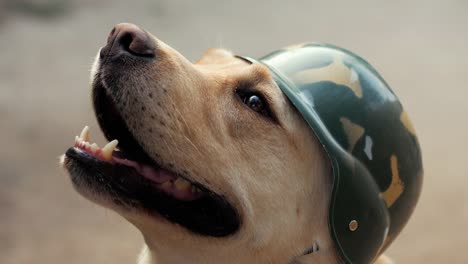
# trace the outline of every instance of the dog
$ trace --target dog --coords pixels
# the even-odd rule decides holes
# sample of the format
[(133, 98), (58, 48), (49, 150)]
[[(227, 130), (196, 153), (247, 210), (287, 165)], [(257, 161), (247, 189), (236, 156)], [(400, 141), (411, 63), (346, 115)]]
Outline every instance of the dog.
[[(210, 49), (195, 63), (190, 62), (175, 50), (147, 32), (134, 25), (123, 23), (114, 27), (109, 36), (107, 44), (99, 51), (92, 69), (92, 99), (97, 120), (109, 143), (101, 149), (96, 143), (90, 144), (89, 128), (85, 127), (63, 158), (63, 165), (70, 175), (74, 188), (87, 199), (115, 211), (140, 230), (146, 244), (139, 257), (138, 264), (195, 263), (343, 263), (332, 238), (328, 218), (332, 187), (331, 167), (320, 143), (301, 115), (278, 87), (269, 69), (264, 65), (252, 62), (223, 49)], [(392, 263), (387, 257), (379, 256), (374, 263)]]

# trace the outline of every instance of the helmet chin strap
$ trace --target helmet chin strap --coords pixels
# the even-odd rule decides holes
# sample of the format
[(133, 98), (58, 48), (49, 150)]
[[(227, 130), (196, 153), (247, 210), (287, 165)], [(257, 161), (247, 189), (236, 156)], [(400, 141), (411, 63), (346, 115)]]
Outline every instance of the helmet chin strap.
[(293, 258), (288, 264), (298, 264), (302, 263), (298, 260), (298, 258), (318, 252), (320, 248), (318, 243), (316, 240), (311, 246), (304, 250), (302, 254)]
[(307, 249), (303, 252), (302, 256), (305, 255), (311, 254), (316, 252), (319, 251), (319, 246), (317, 241), (315, 241), (312, 246)]

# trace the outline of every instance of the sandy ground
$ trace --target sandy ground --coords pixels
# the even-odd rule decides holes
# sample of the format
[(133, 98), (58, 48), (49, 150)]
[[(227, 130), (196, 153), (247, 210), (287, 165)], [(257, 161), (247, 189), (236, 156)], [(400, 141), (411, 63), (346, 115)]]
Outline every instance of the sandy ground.
[(135, 229), (113, 213), (90, 203), (74, 192), (66, 176), (58, 167), (58, 156), (70, 146), (74, 137), (86, 123), (92, 126), (92, 137), (103, 143), (91, 110), (88, 83), (89, 68), (93, 57), (115, 22), (129, 21), (144, 27), (191, 59), (198, 58), (207, 47), (223, 46), (242, 54), (257, 56), (286, 45), (310, 40), (334, 43), (352, 50), (363, 56), (376, 66), (403, 101), (413, 120), (419, 134), (424, 156), (425, 178), (422, 197), (413, 218), (388, 252), (398, 263), (468, 263), (466, 252), (468, 213), (468, 158), (467, 151), (468, 119), (468, 85), (468, 1), (350, 1), (346, 4), (334, 5), (328, 1), (283, 1), (274, 3), (258, 1), (174, 1), (166, 0), (135, 3), (130, 1), (70, 1), (64, 13), (54, 17), (37, 16), (0, 7), (0, 264), (40, 263), (133, 263), (142, 241)]

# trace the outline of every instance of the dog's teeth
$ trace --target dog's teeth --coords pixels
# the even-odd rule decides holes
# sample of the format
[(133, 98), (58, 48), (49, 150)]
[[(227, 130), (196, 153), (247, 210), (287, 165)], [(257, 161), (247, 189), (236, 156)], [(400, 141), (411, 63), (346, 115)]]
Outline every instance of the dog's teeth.
[(79, 138), (84, 141), (87, 142), (89, 142), (89, 127), (87, 126), (85, 126), (82, 131)]
[(116, 140), (112, 140), (112, 141), (108, 143), (102, 148), (101, 153), (101, 154), (105, 160), (111, 160), (113, 152), (115, 149), (118, 143), (118, 141)]
[(80, 138), (77, 136), (75, 136), (75, 143), (79, 143), (80, 142)]
[(90, 145), (91, 150), (94, 154), (95, 153), (99, 150), (99, 146), (95, 143), (94, 143)]
[(178, 177), (174, 183), (175, 187), (175, 188), (181, 190), (181, 191), (185, 191), (189, 189), (191, 185), (191, 183), (184, 179), (179, 177), (179, 179)]

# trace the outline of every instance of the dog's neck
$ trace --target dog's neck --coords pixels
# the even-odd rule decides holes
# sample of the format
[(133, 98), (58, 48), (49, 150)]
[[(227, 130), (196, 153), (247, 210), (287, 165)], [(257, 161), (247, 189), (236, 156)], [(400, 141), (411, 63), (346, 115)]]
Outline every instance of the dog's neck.
[[(337, 264), (341, 262), (335, 257), (334, 250), (330, 249), (323, 248), (318, 251), (296, 258), (292, 259), (289, 264), (297, 264), (318, 263), (322, 263)], [(138, 258), (138, 264), (169, 264), (162, 261), (158, 261), (155, 253), (145, 245), (142, 250)], [(391, 264), (391, 262), (379, 262), (379, 264)], [(194, 262), (189, 262), (192, 263)]]

